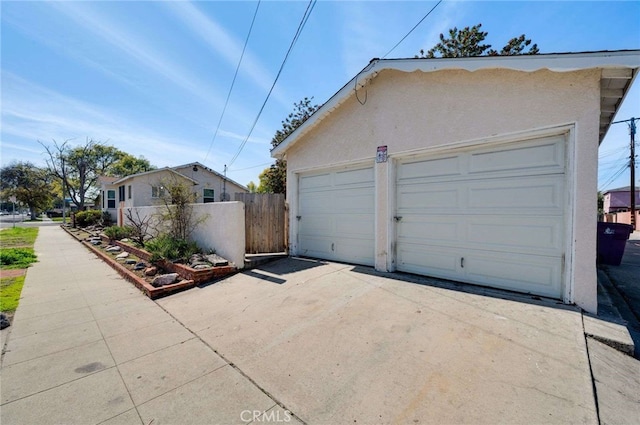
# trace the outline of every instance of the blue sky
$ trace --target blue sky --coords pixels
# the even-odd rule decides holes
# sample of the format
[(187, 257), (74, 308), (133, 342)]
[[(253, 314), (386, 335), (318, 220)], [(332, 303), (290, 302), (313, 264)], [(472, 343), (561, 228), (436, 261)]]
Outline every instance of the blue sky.
[[(1, 1), (1, 165), (23, 159), (43, 166), (45, 157), (38, 141), (65, 140), (80, 144), (87, 138), (104, 141), (160, 167), (198, 161), (219, 171), (229, 163), (228, 176), (241, 183), (258, 182), (258, 174), (272, 162), (269, 153), (271, 137), (299, 99), (313, 96), (315, 104), (325, 102), (373, 58), (385, 55), (436, 2), (318, 1), (248, 142), (233, 164), (229, 164), (247, 136), (308, 5), (308, 1), (262, 1), (257, 17), (217, 139), (212, 141), (257, 2), (230, 2), (208, 1), (188, 2), (126, 1)], [(640, 49), (640, 2), (499, 1), (444, 1), (389, 57), (412, 57), (422, 48), (428, 49), (437, 42), (438, 34), (454, 26), (462, 27), (482, 23), (490, 44), (499, 49), (510, 38), (524, 33), (538, 45), (542, 53), (629, 49)], [(629, 185), (627, 169), (614, 179), (628, 157), (628, 130), (625, 124), (614, 125), (601, 147), (600, 189)], [(640, 82), (636, 82), (616, 119), (640, 117)]]

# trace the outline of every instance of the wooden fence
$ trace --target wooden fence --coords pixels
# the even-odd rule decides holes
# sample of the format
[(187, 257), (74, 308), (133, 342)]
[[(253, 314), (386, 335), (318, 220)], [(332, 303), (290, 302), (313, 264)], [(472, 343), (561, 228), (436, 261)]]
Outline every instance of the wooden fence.
[(284, 194), (267, 194), (245, 193), (235, 193), (235, 201), (242, 201), (245, 205), (245, 230), (246, 238), (245, 248), (247, 254), (285, 252), (287, 250), (288, 226), (288, 220)]

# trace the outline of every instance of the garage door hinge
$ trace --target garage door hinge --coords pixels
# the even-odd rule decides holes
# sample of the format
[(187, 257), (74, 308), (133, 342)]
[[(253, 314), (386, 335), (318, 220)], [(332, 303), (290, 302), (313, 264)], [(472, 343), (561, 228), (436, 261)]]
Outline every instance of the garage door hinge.
[(394, 216), (394, 220), (397, 222), (400, 222), (401, 221), (403, 217), (401, 216)]
[(460, 264), (461, 268), (464, 268), (464, 257), (461, 257)]
[(299, 215), (295, 217), (297, 218), (296, 219), (299, 221), (301, 218), (301, 216)]

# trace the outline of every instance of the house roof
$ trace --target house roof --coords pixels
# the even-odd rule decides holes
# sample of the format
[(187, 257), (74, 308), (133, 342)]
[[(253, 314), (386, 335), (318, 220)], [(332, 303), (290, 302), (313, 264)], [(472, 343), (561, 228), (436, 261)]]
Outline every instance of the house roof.
[(244, 185), (241, 184), (206, 166), (198, 162), (194, 162), (186, 164), (185, 164), (173, 167), (171, 168), (176, 169), (186, 167), (191, 167), (195, 166), (200, 167), (220, 177), (221, 178), (226, 180), (248, 191), (248, 188)]
[[(605, 194), (615, 192), (629, 192), (631, 191), (631, 187), (629, 186), (626, 186), (617, 188), (611, 189), (609, 189), (602, 193), (604, 193)], [(640, 187), (636, 187), (634, 191), (638, 192), (640, 191)]]
[(180, 172), (176, 171), (176, 169), (188, 167), (189, 168), (196, 166), (206, 170), (248, 191), (248, 189), (243, 185), (233, 180), (198, 162), (193, 162), (191, 163), (185, 164), (173, 167), (165, 167), (119, 178), (115, 177), (107, 177), (105, 176), (101, 177), (101, 182), (114, 185), (119, 184), (136, 177), (161, 172), (168, 171), (186, 179), (196, 184), (200, 184), (198, 181)]
[(110, 183), (114, 185), (119, 184), (139, 176), (148, 175), (156, 173), (168, 171), (188, 180), (196, 184), (199, 182), (187, 176), (176, 171), (172, 168), (168, 167), (164, 167), (158, 169), (152, 170), (123, 177)]
[(533, 72), (545, 69), (556, 72), (566, 72), (590, 69), (602, 69), (601, 84), (600, 142), (604, 138), (640, 67), (640, 50), (609, 51), (507, 56), (487, 56), (454, 58), (373, 59), (369, 64), (326, 102), (306, 121), (293, 132), (279, 145), (270, 151), (273, 157), (279, 158), (305, 134), (317, 125), (343, 103), (355, 94), (355, 90), (363, 88), (383, 70), (392, 70), (410, 73), (415, 71), (430, 72), (446, 70), (463, 70), (472, 71), (492, 69), (507, 69), (528, 72)]

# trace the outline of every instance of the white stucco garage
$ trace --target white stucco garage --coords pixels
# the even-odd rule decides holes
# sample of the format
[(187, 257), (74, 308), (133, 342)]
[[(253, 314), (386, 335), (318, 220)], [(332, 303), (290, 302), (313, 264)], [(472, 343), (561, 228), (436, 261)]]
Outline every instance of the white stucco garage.
[(595, 257), (596, 235), (597, 149), (640, 66), (640, 51), (605, 52), (476, 58), (374, 60), (271, 153), (287, 160), (287, 195), (290, 211), (290, 254), (375, 266), (380, 271), (403, 271), (562, 299), (595, 313), (597, 306)]

